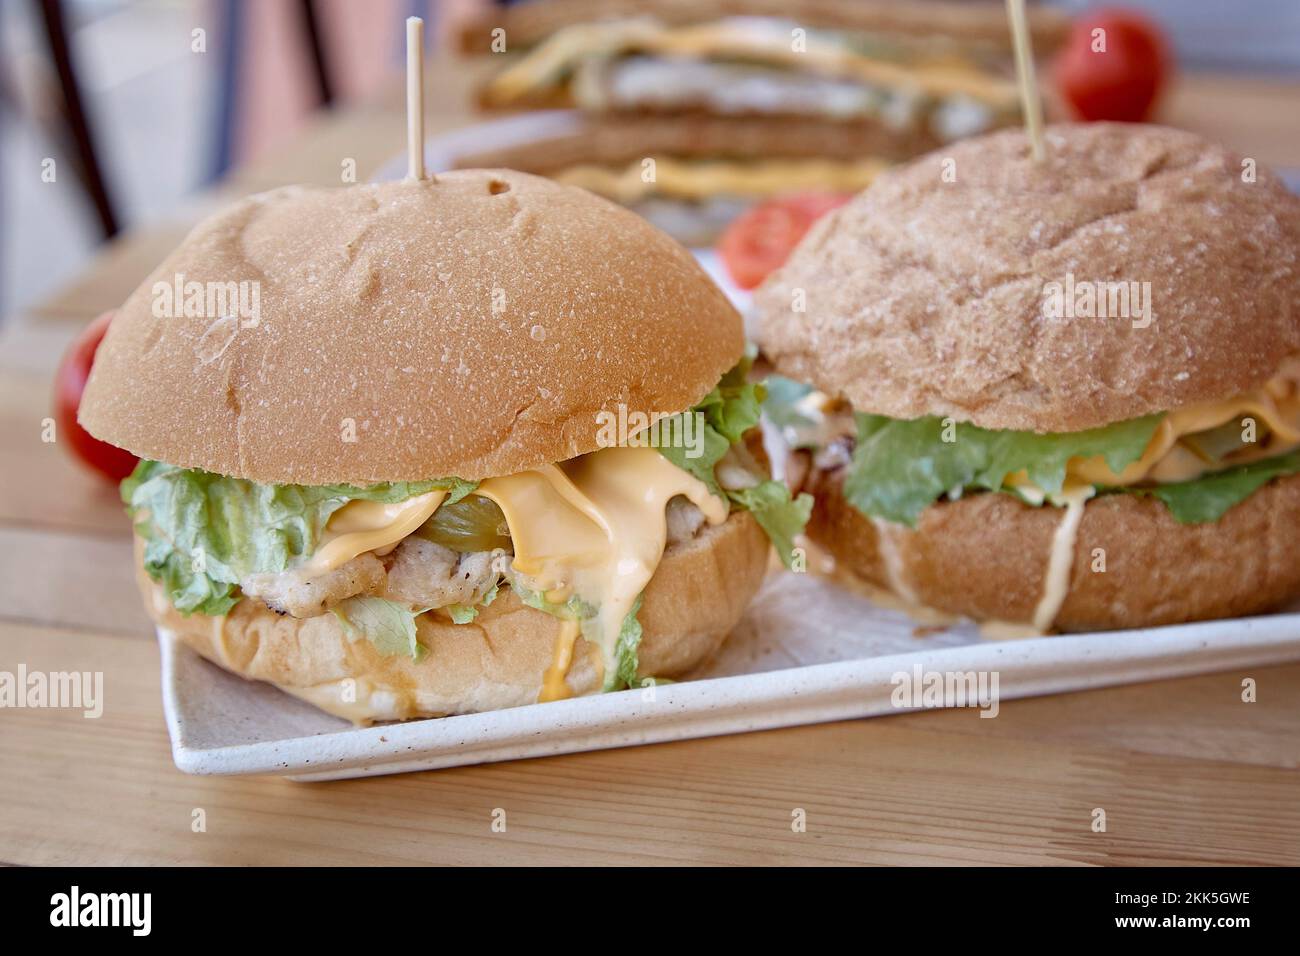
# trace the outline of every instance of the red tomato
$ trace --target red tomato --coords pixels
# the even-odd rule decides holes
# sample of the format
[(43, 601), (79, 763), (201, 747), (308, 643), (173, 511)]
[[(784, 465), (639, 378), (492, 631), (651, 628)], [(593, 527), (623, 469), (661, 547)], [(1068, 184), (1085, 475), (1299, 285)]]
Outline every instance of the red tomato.
[(1069, 38), (1054, 67), (1057, 86), (1080, 119), (1092, 121), (1104, 120), (1140, 122), (1148, 116), (1165, 83), (1169, 67), (1168, 46), (1162, 33), (1152, 21), (1134, 12), (1112, 9), (1086, 13), (1073, 24)]
[(86, 328), (65, 354), (55, 377), (54, 405), (57, 439), (83, 463), (107, 478), (118, 482), (132, 472), (138, 459), (129, 452), (94, 438), (78, 424), (76, 417), (82, 394), (98, 347), (113, 317), (112, 311), (101, 315)]
[(718, 251), (733, 281), (743, 289), (753, 289), (782, 264), (818, 218), (852, 198), (852, 194), (809, 192), (778, 197), (761, 203), (740, 216), (729, 225), (719, 240)]

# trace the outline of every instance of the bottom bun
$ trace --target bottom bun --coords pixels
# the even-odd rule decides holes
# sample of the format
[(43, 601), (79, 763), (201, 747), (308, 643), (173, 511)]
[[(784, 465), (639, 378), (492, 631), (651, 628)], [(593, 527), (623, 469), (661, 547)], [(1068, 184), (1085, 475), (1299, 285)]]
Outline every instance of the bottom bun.
[[(1294, 543), (1300, 531), (1300, 475), (1276, 480), (1262, 487), (1214, 523), (1180, 525), (1160, 500), (1129, 494), (1106, 494), (1086, 503), (1075, 544), (1068, 592), (1052, 626), (1063, 632), (1143, 627), (1252, 614), (1271, 610), (1300, 596), (1300, 564), (1293, 556)], [(831, 473), (813, 471), (807, 488), (817, 499), (807, 535), (834, 556), (838, 567), (916, 604), (982, 621), (1029, 623), (1042, 595), (1052, 541), (1064, 513), (1062, 508), (1029, 506), (1004, 493), (981, 493), (926, 508), (914, 529), (865, 517), (842, 496), (842, 471)]]
[[(179, 614), (141, 567), (138, 577), (151, 617), (207, 659), (245, 678), (266, 681), (331, 713), (361, 723), (480, 712), (537, 702), (545, 670), (550, 666), (560, 623), (556, 618), (522, 604), (508, 588), (470, 624), (458, 625), (434, 613), (417, 618), (417, 636), (429, 652), (419, 663), (406, 656), (383, 657), (367, 639), (349, 639), (333, 613), (302, 619), (279, 615), (257, 600), (242, 600), (224, 617)], [(677, 677), (699, 665), (720, 646), (759, 587), (767, 567), (768, 541), (749, 512), (734, 512), (722, 526), (704, 527), (696, 537), (668, 548), (645, 592), (638, 618), (644, 629), (638, 652), (640, 677)], [(599, 692), (602, 670), (597, 647), (579, 638), (566, 681), (575, 696)]]

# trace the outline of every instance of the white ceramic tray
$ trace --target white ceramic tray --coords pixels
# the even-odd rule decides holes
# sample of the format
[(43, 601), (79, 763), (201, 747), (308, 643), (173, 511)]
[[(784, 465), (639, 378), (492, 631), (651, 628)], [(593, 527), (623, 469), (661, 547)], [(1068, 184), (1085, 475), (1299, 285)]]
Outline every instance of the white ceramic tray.
[[(889, 714), (918, 708), (894, 703), (895, 674), (996, 672), (999, 701), (1033, 696), (1300, 660), (1300, 606), (1285, 614), (1145, 630), (1003, 642), (982, 641), (970, 624), (942, 629), (918, 628), (915, 622), (816, 576), (777, 572), (770, 577), (720, 654), (689, 682), (480, 714), (357, 729), (267, 685), (246, 681), (211, 664), (161, 630), (163, 702), (177, 767), (198, 774), (279, 774), (298, 780), (322, 780), (422, 770)], [(529, 140), (570, 130), (578, 123), (575, 113), (537, 113), (486, 123), (431, 140), (425, 148), (429, 169), (447, 169), (466, 150)], [(743, 313), (749, 296), (730, 283), (712, 251), (696, 254)], [(376, 179), (400, 177), (402, 158), (397, 157)]]
[(177, 766), (187, 772), (205, 774), (281, 774), (296, 780), (322, 780), (447, 767), (889, 714), (918, 708), (910, 701), (895, 707), (895, 674), (915, 672), (996, 672), (1000, 700), (1300, 660), (1300, 612), (1137, 631), (998, 642), (982, 641), (970, 625), (933, 631), (816, 576), (773, 573), (723, 650), (695, 680), (644, 690), (635, 690), (479, 714), (357, 729), (267, 685), (246, 681), (207, 662), (165, 632), (161, 632), (164, 706)]

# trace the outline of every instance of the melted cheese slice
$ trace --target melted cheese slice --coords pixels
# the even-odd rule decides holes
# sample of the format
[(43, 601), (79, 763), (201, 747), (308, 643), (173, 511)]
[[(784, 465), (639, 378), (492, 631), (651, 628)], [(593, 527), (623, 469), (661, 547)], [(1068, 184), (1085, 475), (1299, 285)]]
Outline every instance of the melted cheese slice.
[(566, 677), (571, 666), (576, 642), (580, 634), (580, 622), (567, 620), (562, 622), (560, 632), (556, 640), (551, 664), (543, 675), (542, 687), (538, 697), (539, 703), (572, 697), (572, 691), (566, 682)]
[[(1146, 482), (1171, 483), (1190, 480), (1208, 472), (1282, 454), (1300, 445), (1300, 360), (1288, 359), (1278, 374), (1255, 392), (1220, 401), (1199, 403), (1169, 412), (1161, 421), (1142, 455), (1116, 475), (1101, 456), (1084, 459), (1072, 459), (1067, 466), (1067, 480), (1090, 485), (1123, 486)], [(1251, 416), (1260, 426), (1266, 426), (1274, 437), (1267, 445), (1261, 442), (1234, 454), (1227, 461), (1214, 461), (1203, 457), (1179, 442), (1182, 438), (1210, 430)], [(1043, 492), (1030, 482), (1023, 471), (1007, 476), (1005, 483), (1035, 503), (1043, 501)]]
[[(1053, 537), (1041, 594), (1030, 622), (985, 621), (979, 627), (985, 638), (1003, 640), (1039, 636), (1050, 631), (1068, 593), (1076, 543), (1086, 501), (1093, 497), (1097, 485), (1120, 486), (1146, 481), (1167, 483), (1190, 480), (1207, 472), (1281, 454), (1300, 446), (1300, 357), (1292, 357), (1281, 363), (1278, 373), (1255, 392), (1225, 400), (1195, 404), (1166, 414), (1141, 457), (1116, 475), (1101, 457), (1070, 460), (1061, 494), (1051, 496), (1052, 503), (1065, 509)], [(1273, 442), (1235, 452), (1228, 461), (1209, 461), (1179, 442), (1182, 438), (1238, 421), (1249, 415), (1272, 432)], [(916, 617), (915, 597), (902, 574), (892, 533), (901, 530), (873, 517), (890, 591)], [(1050, 497), (1021, 471), (1006, 476), (1004, 483), (1034, 505), (1041, 505)], [(821, 424), (832, 404), (830, 397), (814, 391), (801, 400), (801, 411)], [(832, 437), (823, 432), (814, 432), (820, 444)]]
[[(1205, 473), (1283, 454), (1300, 445), (1300, 357), (1285, 360), (1278, 374), (1254, 392), (1224, 400), (1198, 403), (1165, 414), (1143, 454), (1117, 474), (1108, 466), (1103, 456), (1072, 459), (1067, 465), (1067, 482), (1105, 486), (1125, 486), (1143, 482), (1172, 483), (1194, 479)], [(1180, 443), (1181, 439), (1248, 417), (1252, 418), (1275, 436), (1269, 444), (1261, 443), (1234, 453), (1228, 461), (1212, 461)], [(1022, 470), (1005, 476), (1004, 483), (1035, 505), (1042, 504), (1047, 495)], [(800, 400), (800, 410), (810, 418), (823, 419), (832, 402), (827, 395), (814, 391)], [(800, 435), (824, 444), (847, 423), (851, 431), (851, 421), (846, 420), (830, 430)]]
[[(594, 616), (582, 623), (581, 634), (600, 647), (605, 668), (612, 666), (618, 636), (624, 620), (653, 575), (662, 556), (667, 537), (666, 506), (670, 499), (681, 494), (697, 506), (713, 526), (727, 520), (728, 503), (710, 493), (702, 481), (673, 465), (653, 448), (605, 448), (562, 464), (483, 481), (475, 491), (499, 504), (510, 529), (515, 552), (512, 567), (527, 588), (540, 592), (552, 603), (563, 603), (573, 596), (596, 610)], [(541, 700), (567, 696), (567, 688), (557, 676), (568, 668), (579, 629), (567, 626), (561, 632), (554, 662), (544, 678)]]
[[(988, 621), (980, 627), (984, 636), (1003, 639), (1043, 634), (1050, 630), (1068, 592), (1075, 545), (1084, 505), (1099, 485), (1120, 486), (1146, 482), (1169, 483), (1194, 479), (1209, 471), (1281, 454), (1300, 444), (1300, 359), (1287, 359), (1276, 376), (1255, 392), (1221, 401), (1194, 404), (1168, 413), (1161, 421), (1141, 457), (1116, 474), (1101, 456), (1070, 460), (1062, 493), (1052, 498), (1054, 504), (1064, 505), (1065, 511), (1055, 534), (1041, 596), (1030, 625)], [(1268, 427), (1275, 440), (1233, 454), (1228, 461), (1210, 461), (1179, 442), (1183, 438), (1249, 417)], [(1008, 476), (1004, 482), (1031, 503), (1040, 505), (1048, 496), (1021, 471)]]
[[(712, 494), (700, 480), (675, 466), (653, 448), (607, 448), (564, 463), (482, 481), (474, 492), (492, 500), (503, 510), (515, 550), (512, 567), (525, 586), (558, 605), (574, 597), (594, 609), (594, 616), (583, 622), (563, 621), (552, 662), (544, 676), (540, 700), (560, 699), (572, 693), (564, 681), (580, 634), (600, 646), (605, 667), (611, 666), (621, 625), (657, 568), (665, 548), (667, 532), (666, 505), (678, 494), (692, 501), (714, 526), (727, 519), (728, 503)], [(355, 500), (333, 514), (323, 542), (305, 567), (322, 574), (365, 552), (390, 550), (432, 515), (447, 495), (439, 490), (394, 505)]]
[[(1225, 400), (1194, 404), (1165, 414), (1141, 457), (1116, 474), (1101, 456), (1070, 460), (1062, 493), (1052, 497), (1054, 503), (1066, 508), (1053, 540), (1042, 595), (1029, 625), (989, 621), (980, 628), (985, 636), (999, 638), (1032, 636), (1049, 632), (1067, 595), (1075, 545), (1084, 505), (1099, 485), (1120, 486), (1146, 482), (1169, 483), (1190, 480), (1210, 471), (1284, 453), (1300, 445), (1300, 359), (1290, 358), (1283, 363), (1278, 374), (1255, 392)], [(1274, 441), (1233, 453), (1227, 461), (1210, 461), (1180, 442), (1181, 438), (1214, 429), (1249, 416), (1269, 429)], [(1033, 504), (1042, 504), (1047, 495), (1021, 471), (1008, 476), (1004, 482)]]
[(666, 57), (741, 60), (847, 78), (883, 88), (916, 91), (935, 97), (965, 96), (1001, 107), (1012, 108), (1017, 94), (1013, 84), (958, 57), (909, 62), (873, 58), (817, 33), (807, 36), (804, 50), (793, 50), (789, 25), (783, 21), (758, 18), (735, 18), (671, 29), (648, 19), (579, 24), (558, 31), (489, 83), (486, 92), (490, 102), (505, 105), (535, 90), (553, 85), (567, 76), (580, 59), (595, 56), (611, 56), (633, 51)]
[(325, 573), (335, 569), (363, 553), (372, 551), (385, 553), (418, 528), (433, 514), (447, 496), (446, 491), (434, 491), (396, 503), (355, 500), (345, 505), (332, 515), (320, 545), (303, 567), (309, 573)]
[(869, 185), (888, 165), (884, 160), (873, 158), (845, 161), (819, 159), (803, 160), (763, 160), (752, 162), (685, 162), (662, 157), (655, 160), (655, 178), (648, 183), (643, 177), (640, 159), (620, 169), (594, 165), (578, 165), (565, 169), (550, 177), (559, 182), (580, 187), (624, 204), (629, 204), (653, 195), (689, 200), (701, 200), (720, 195), (751, 197), (766, 197), (786, 192), (806, 189), (857, 192)]

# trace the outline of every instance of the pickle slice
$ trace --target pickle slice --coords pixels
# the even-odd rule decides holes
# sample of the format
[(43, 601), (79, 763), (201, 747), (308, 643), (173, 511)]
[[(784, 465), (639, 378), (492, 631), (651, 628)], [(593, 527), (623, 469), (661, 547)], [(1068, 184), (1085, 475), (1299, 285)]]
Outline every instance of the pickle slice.
[(499, 549), (511, 550), (512, 544), (504, 515), (496, 503), (483, 496), (471, 494), (454, 503), (442, 505), (414, 534), (455, 551), (466, 553)]
[[(1220, 462), (1245, 449), (1253, 447), (1251, 444), (1243, 441), (1243, 427), (1241, 419), (1235, 419), (1215, 428), (1183, 436), (1181, 442), (1190, 447), (1201, 457), (1210, 462)], [(1268, 430), (1267, 425), (1261, 422), (1257, 427), (1256, 442), (1263, 442), (1267, 436)]]

